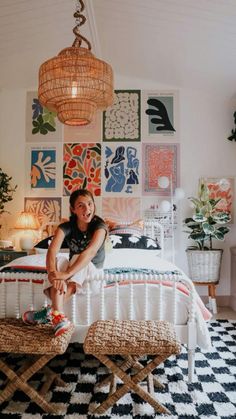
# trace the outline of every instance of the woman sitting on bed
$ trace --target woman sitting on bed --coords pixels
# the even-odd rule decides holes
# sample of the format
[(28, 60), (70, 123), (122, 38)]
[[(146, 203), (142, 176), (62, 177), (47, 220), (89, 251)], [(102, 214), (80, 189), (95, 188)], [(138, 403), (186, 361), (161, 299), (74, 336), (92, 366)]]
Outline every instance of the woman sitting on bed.
[[(107, 233), (107, 227), (104, 221), (95, 214), (95, 204), (93, 196), (90, 191), (84, 189), (80, 189), (73, 192), (70, 197), (70, 207), (71, 215), (70, 220), (59, 225), (57, 229), (54, 237), (48, 249), (46, 260), (48, 279), (44, 285), (44, 291), (51, 299), (52, 305), (39, 311), (28, 311), (23, 314), (23, 321), (28, 324), (35, 324), (52, 322), (56, 336), (65, 332), (70, 326), (70, 322), (64, 314), (64, 302), (81, 289), (83, 283), (87, 276), (96, 274), (98, 270), (102, 268), (105, 257), (105, 251), (104, 246)], [(65, 239), (70, 250), (69, 260), (65, 257), (61, 256), (57, 259), (57, 255), (64, 239)]]

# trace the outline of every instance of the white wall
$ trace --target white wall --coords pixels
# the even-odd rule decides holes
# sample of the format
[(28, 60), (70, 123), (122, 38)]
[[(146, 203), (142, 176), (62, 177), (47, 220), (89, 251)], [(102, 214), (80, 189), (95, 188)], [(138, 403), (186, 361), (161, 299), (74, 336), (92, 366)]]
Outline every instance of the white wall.
[[(180, 94), (180, 136), (181, 156), (180, 160), (181, 186), (185, 191), (187, 196), (196, 195), (199, 176), (220, 177), (235, 176), (236, 143), (228, 142), (227, 137), (233, 127), (233, 113), (236, 109), (236, 104), (231, 97), (225, 97), (224, 93), (218, 91), (210, 92), (182, 89), (177, 87)], [(6, 206), (12, 214), (4, 217), (11, 227), (14, 223), (16, 213), (23, 210), (24, 200), (25, 166), (25, 121), (26, 91), (22, 89), (14, 90), (4, 90), (0, 91), (0, 104), (1, 108), (0, 121), (0, 167), (6, 172), (13, 177), (13, 181), (19, 185), (13, 201)], [(217, 289), (217, 294), (225, 296), (230, 294), (230, 256), (229, 247), (236, 244), (235, 233), (235, 226), (231, 225), (231, 232), (225, 237), (223, 263), (220, 283)], [(161, 86), (153, 82), (148, 82), (144, 80), (129, 80), (120, 76), (116, 81), (116, 89), (158, 89), (169, 86)], [(182, 232), (181, 222), (175, 238), (176, 248), (176, 262), (182, 269), (187, 270), (187, 262), (185, 252), (187, 241), (186, 234)], [(186, 198), (181, 205), (179, 217), (180, 221), (187, 216), (192, 214)], [(202, 295), (206, 290), (200, 289)], [(176, 88), (174, 85), (168, 88)]]

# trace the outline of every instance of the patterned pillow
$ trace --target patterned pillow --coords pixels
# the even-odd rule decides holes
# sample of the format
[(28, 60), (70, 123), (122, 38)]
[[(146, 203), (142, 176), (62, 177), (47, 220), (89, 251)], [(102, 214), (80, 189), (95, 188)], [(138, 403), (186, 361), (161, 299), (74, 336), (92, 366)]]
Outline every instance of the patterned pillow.
[(132, 235), (139, 234), (137, 235), (143, 234), (144, 227), (144, 223), (143, 220), (137, 220), (131, 223), (124, 223), (111, 220), (107, 219), (105, 219), (106, 224), (108, 225), (109, 231), (112, 234), (134, 234)]
[(130, 234), (124, 233), (114, 234), (111, 231), (110, 235), (110, 239), (112, 243), (113, 248), (131, 248), (138, 249), (155, 250), (159, 250), (161, 249), (158, 243), (153, 239), (147, 236), (142, 235), (138, 234)]

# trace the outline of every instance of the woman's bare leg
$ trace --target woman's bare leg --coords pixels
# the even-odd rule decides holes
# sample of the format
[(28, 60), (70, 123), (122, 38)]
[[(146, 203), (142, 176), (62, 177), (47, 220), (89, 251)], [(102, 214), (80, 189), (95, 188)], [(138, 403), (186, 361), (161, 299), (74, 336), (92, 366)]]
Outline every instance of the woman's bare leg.
[(54, 288), (55, 287), (50, 287), (49, 292), (50, 298), (52, 302), (52, 306), (53, 310), (61, 312), (64, 312), (64, 302), (70, 298), (76, 291), (76, 287), (75, 283), (72, 282), (67, 284), (67, 289), (66, 293), (62, 293)]

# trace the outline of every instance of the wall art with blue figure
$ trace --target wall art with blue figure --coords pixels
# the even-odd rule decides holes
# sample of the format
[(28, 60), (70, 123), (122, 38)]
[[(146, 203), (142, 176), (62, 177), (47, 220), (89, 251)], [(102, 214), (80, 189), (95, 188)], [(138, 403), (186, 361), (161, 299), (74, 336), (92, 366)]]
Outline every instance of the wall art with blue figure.
[(103, 164), (102, 185), (103, 195), (115, 196), (119, 195), (126, 196), (139, 196), (141, 189), (141, 175), (140, 146), (132, 143), (127, 143), (124, 145), (117, 143), (104, 146), (103, 149)]

